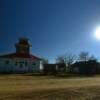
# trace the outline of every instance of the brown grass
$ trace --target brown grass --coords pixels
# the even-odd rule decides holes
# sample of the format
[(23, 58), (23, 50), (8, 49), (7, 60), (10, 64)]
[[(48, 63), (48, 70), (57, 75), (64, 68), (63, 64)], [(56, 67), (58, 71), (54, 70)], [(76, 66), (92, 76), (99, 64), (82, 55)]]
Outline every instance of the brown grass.
[(100, 95), (99, 97), (100, 91), (100, 77), (94, 76), (96, 77), (86, 77), (66, 78), (62, 78), (50, 76), (36, 76), (12, 75), (1, 75), (0, 78), (0, 100), (100, 100)]

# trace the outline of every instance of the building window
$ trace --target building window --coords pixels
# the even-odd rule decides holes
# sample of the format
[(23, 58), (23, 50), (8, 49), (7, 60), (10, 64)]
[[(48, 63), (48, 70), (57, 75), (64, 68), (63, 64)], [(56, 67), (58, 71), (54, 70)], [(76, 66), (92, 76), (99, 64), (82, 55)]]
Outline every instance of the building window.
[(0, 64), (2, 64), (2, 61), (0, 59)]
[(37, 64), (34, 62), (31, 64), (35, 66)]
[(22, 68), (23, 66), (22, 62), (19, 67)]
[(22, 61), (18, 63), (23, 64), (25, 63)]
[(9, 64), (9, 63), (8, 59), (6, 62), (5, 60), (5, 64)]
[(23, 61), (17, 62), (16, 60), (15, 65), (15, 66), (19, 66), (21, 69), (23, 67), (25, 63)]
[(28, 64), (26, 60), (25, 65), (26, 67)]
[(18, 62), (15, 62), (16, 67), (18, 64)]

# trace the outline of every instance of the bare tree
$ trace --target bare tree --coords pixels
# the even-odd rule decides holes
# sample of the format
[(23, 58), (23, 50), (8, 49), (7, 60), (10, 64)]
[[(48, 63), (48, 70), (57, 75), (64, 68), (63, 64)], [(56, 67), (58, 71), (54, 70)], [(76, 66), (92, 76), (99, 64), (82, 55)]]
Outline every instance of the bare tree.
[(97, 58), (96, 57), (92, 55), (90, 56), (88, 52), (81, 52), (79, 55), (79, 60), (82, 61), (86, 61), (93, 60), (97, 61)]
[(69, 68), (70, 66), (73, 62), (74, 62), (76, 58), (75, 55), (69, 54), (70, 55), (66, 55), (66, 63)]
[(60, 55), (62, 56), (58, 56), (56, 59), (56, 63), (61, 63), (59, 64), (64, 63), (66, 64), (66, 56), (64, 55)]
[(64, 54), (66, 55), (62, 55), (58, 57), (57, 56), (56, 63), (63, 63), (67, 65), (68, 66), (70, 66), (75, 60), (75, 55), (69, 54)]
[(97, 58), (93, 55), (89, 57), (89, 60), (93, 60), (97, 61)]
[(89, 60), (89, 56), (88, 52), (81, 52), (79, 55), (79, 60), (82, 61), (88, 61)]
[(43, 62), (43, 64), (48, 64), (49, 60), (48, 62), (48, 59), (47, 59), (43, 57), (41, 58)]

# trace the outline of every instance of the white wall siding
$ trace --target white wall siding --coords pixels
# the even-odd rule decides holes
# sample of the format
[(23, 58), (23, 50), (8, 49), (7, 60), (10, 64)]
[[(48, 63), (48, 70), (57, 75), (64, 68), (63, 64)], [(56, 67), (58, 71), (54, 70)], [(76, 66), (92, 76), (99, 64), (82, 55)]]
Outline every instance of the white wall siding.
[(32, 61), (31, 63), (31, 67), (33, 72), (40, 72), (40, 61)]
[(27, 58), (23, 59), (19, 58), (13, 59), (3, 58), (1, 59), (0, 57), (0, 72), (4, 72), (11, 73), (9, 72), (17, 73), (30, 72), (40, 72), (40, 60), (36, 61), (34, 61), (31, 59), (25, 59)]
[(11, 67), (12, 64), (10, 59), (6, 58), (7, 59), (2, 58), (4, 59), (0, 59), (0, 72), (10, 72), (12, 70)]
[(44, 71), (43, 70), (43, 61), (41, 59), (40, 64), (40, 72)]

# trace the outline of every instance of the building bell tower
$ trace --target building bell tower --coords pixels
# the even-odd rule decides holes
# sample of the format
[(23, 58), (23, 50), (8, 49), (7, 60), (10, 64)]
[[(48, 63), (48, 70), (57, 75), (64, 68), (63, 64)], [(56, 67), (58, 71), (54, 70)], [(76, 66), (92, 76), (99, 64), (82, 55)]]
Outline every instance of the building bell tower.
[(16, 53), (23, 53), (30, 54), (30, 48), (31, 46), (27, 38), (20, 38), (18, 43), (15, 44), (16, 48)]

